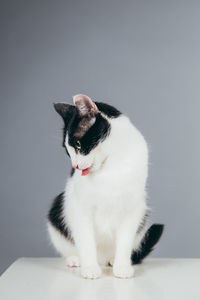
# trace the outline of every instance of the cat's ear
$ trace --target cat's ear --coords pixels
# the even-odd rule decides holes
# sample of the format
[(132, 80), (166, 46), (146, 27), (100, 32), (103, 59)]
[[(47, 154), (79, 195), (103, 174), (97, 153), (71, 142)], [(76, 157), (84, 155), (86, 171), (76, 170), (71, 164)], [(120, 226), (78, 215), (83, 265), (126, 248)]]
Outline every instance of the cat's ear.
[(72, 117), (75, 110), (75, 107), (71, 105), (64, 103), (54, 103), (54, 107), (56, 111), (63, 119), (65, 123), (69, 123), (68, 122)]
[(83, 117), (87, 116), (88, 117), (94, 118), (97, 113), (98, 113), (98, 109), (96, 105), (88, 96), (80, 94), (78, 94), (73, 97), (73, 101), (75, 105), (76, 106), (80, 116)]

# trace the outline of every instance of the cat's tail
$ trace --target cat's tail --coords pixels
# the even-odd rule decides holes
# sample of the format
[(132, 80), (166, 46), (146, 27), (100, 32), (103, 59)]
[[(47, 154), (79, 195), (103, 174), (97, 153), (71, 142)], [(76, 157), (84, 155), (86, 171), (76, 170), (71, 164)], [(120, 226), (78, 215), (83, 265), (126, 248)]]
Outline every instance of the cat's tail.
[(151, 250), (152, 251), (159, 240), (162, 234), (164, 229), (164, 225), (162, 224), (153, 224), (147, 231), (144, 236), (141, 242), (140, 249), (136, 251), (133, 251), (131, 258), (132, 264), (140, 264), (145, 257), (150, 254)]

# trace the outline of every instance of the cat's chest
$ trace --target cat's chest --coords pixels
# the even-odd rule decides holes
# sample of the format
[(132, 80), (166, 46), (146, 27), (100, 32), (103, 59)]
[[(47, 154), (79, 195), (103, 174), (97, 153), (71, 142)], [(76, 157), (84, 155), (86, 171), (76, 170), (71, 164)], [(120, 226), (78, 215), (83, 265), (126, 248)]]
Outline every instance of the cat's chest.
[(116, 176), (116, 174), (109, 173), (109, 174), (104, 173), (99, 176), (86, 176), (88, 177), (77, 176), (74, 180), (73, 185), (78, 197), (79, 197), (93, 201), (95, 200), (96, 203), (100, 202), (102, 205), (105, 201), (105, 204), (110, 202), (112, 203), (114, 199), (118, 199), (125, 196), (125, 194), (129, 193), (129, 188), (130, 186), (127, 181), (119, 176)]
[(112, 180), (112, 178), (101, 178), (95, 178), (91, 180), (87, 180), (79, 182), (75, 189), (78, 197), (81, 202), (87, 203), (89, 209), (93, 211), (94, 222), (99, 229), (100, 227), (102, 231), (111, 230), (115, 228), (119, 222), (122, 215), (129, 205), (127, 202), (128, 197), (127, 190), (123, 183), (119, 180), (120, 181)]
[(89, 210), (93, 219), (94, 224), (98, 235), (106, 235), (110, 236), (110, 237), (114, 235), (121, 221), (129, 210), (131, 205), (130, 204), (130, 194), (123, 181), (115, 179), (114, 181), (110, 175), (108, 179), (106, 176), (103, 176), (98, 178), (85, 178), (77, 177), (73, 182), (73, 193), (76, 199), (76, 203), (82, 207), (84, 211)]
[(92, 184), (88, 184), (81, 186), (80, 185), (78, 189), (76, 189), (77, 196), (80, 202), (87, 204), (89, 208), (90, 207), (95, 210), (97, 216), (101, 217), (101, 215), (105, 215), (106, 214), (110, 211), (114, 211), (113, 210), (118, 202), (118, 206), (120, 206), (120, 199), (124, 198), (122, 197), (123, 191), (108, 184), (98, 184), (90, 183)]
[(114, 202), (112, 203), (108, 201), (107, 203), (105, 202), (98, 204), (94, 207), (93, 216), (93, 221), (96, 231), (97, 235), (106, 235), (112, 238), (120, 224), (120, 222), (122, 218), (122, 210), (119, 204)]

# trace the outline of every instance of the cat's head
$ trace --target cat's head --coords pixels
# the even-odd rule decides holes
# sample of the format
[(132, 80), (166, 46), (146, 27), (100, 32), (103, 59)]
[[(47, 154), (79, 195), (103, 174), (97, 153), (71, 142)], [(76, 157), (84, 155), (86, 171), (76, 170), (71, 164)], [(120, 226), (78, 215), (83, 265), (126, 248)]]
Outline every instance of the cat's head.
[(82, 171), (82, 175), (86, 175), (91, 172), (99, 169), (106, 159), (105, 153), (102, 150), (102, 143), (109, 136), (111, 125), (109, 121), (109, 117), (117, 116), (121, 113), (111, 106), (101, 103), (94, 102), (87, 96), (80, 94), (73, 97), (74, 105), (62, 103), (53, 104), (56, 110), (62, 118), (64, 122), (63, 139), (63, 145), (71, 159), (72, 165), (73, 167)]

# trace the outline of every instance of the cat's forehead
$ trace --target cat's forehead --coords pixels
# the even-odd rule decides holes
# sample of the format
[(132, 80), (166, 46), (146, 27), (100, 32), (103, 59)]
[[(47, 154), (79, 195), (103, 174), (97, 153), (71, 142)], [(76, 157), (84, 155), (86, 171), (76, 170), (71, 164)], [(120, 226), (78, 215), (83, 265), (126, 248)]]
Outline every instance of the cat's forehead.
[[(68, 141), (69, 145), (77, 149), (77, 140), (79, 145), (81, 141), (81, 151), (84, 153), (88, 153), (93, 148), (98, 145), (99, 142), (104, 140), (109, 134), (111, 129), (112, 119), (120, 117), (121, 113), (114, 107), (105, 103), (92, 101), (89, 97), (81, 94), (77, 94), (73, 99), (75, 105), (64, 103), (55, 103), (54, 106), (55, 109), (62, 118), (64, 122), (63, 138), (63, 145), (65, 146)], [(66, 136), (68, 137), (66, 142)]]
[(86, 116), (88, 115), (81, 117), (78, 113), (76, 109), (75, 108), (74, 114), (72, 117), (70, 124), (69, 122), (69, 127), (68, 129), (70, 136), (75, 138), (76, 139), (81, 139), (94, 124), (96, 120), (96, 117)]
[(100, 113), (96, 115), (94, 119), (88, 118), (84, 116), (85, 117), (80, 117), (79, 114), (75, 113), (69, 123), (68, 127), (65, 131), (67, 136), (67, 140), (66, 141), (70, 146), (74, 147), (78, 139), (81, 142), (82, 152), (86, 154), (87, 154), (94, 148), (99, 144), (99, 142), (104, 140), (109, 133), (110, 131), (110, 125), (109, 123)]

